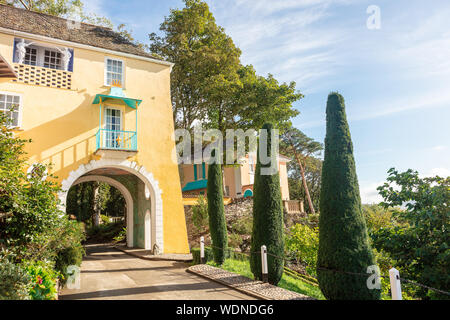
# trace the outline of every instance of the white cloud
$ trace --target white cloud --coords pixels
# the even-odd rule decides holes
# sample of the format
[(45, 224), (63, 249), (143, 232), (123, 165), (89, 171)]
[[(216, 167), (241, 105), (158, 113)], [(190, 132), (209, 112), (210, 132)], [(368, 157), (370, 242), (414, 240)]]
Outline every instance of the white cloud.
[(443, 151), (448, 149), (448, 147), (443, 145), (438, 145), (433, 147), (432, 146), (431, 150), (434, 151), (438, 152)]
[(360, 188), (361, 200), (363, 204), (369, 204), (378, 203), (382, 201), (383, 200), (381, 196), (379, 194), (377, 190), (379, 186), (383, 185), (384, 182), (375, 182), (377, 183), (369, 182), (362, 182), (364, 183), (360, 183)]
[(89, 14), (96, 14), (100, 16), (102, 16), (102, 14), (101, 14), (104, 10), (103, 11), (104, 0), (82, 0), (85, 12)]
[(450, 170), (447, 168), (433, 168), (429, 173), (424, 176), (427, 177), (432, 177), (436, 176), (445, 177), (443, 178), (450, 176)]

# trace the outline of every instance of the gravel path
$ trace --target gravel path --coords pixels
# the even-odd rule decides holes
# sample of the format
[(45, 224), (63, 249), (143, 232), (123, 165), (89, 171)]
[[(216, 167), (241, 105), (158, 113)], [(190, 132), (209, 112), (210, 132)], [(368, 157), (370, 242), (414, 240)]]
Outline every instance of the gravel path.
[(187, 269), (188, 272), (194, 273), (208, 279), (215, 281), (233, 288), (244, 293), (246, 293), (255, 297), (266, 300), (316, 300), (313, 298), (294, 292), (259, 281), (255, 281), (243, 276), (218, 268), (202, 264), (204, 265), (198, 265), (192, 266)]

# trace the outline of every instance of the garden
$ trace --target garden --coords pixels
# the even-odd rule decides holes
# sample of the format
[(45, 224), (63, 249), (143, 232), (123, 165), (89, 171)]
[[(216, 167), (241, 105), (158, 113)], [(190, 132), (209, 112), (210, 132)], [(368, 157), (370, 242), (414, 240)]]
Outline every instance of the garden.
[(6, 113), (0, 113), (0, 289), (0, 300), (16, 300), (20, 299), (45, 300), (57, 300), (58, 288), (66, 283), (71, 275), (68, 266), (80, 266), (84, 252), (82, 242), (85, 238), (83, 227), (79, 222), (70, 220), (66, 214), (58, 209), (58, 199), (56, 195), (59, 189), (50, 176), (47, 177), (48, 167), (44, 165), (35, 166), (32, 172), (28, 173), (25, 169), (26, 163), (25, 145), (30, 142), (15, 137), (7, 125)]

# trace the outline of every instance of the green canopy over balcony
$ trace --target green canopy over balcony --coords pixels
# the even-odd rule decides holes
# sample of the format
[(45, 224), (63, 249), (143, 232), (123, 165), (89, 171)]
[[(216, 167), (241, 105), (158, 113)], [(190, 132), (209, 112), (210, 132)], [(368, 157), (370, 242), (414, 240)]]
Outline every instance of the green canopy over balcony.
[(142, 100), (139, 99), (127, 98), (124, 93), (121, 87), (113, 87), (112, 85), (109, 95), (101, 94), (97, 94), (94, 99), (93, 104), (100, 104), (105, 101), (109, 99), (112, 100), (118, 100), (123, 102), (128, 106), (134, 109), (138, 109), (136, 108), (141, 104)]

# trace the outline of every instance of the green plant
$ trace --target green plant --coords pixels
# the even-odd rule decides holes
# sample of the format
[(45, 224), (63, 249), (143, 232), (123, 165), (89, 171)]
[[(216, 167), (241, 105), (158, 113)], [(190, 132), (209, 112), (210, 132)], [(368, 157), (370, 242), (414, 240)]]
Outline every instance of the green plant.
[(37, 262), (25, 262), (25, 264), (33, 285), (30, 291), (30, 295), (33, 300), (55, 300), (57, 297), (57, 285), (60, 274), (54, 270), (52, 265), (50, 263), (42, 261)]
[(121, 242), (125, 240), (126, 238), (127, 230), (125, 226), (115, 238), (114, 236), (114, 241), (119, 242)]
[(317, 254), (318, 250), (319, 239), (317, 231), (311, 228), (306, 225), (300, 224), (296, 224), (292, 226), (286, 239), (286, 249), (289, 254), (293, 254), (298, 264), (302, 262), (307, 265), (306, 269), (309, 274), (315, 275), (316, 273)]
[(192, 207), (192, 217), (193, 223), (196, 229), (199, 231), (203, 230), (208, 224), (208, 205), (206, 200), (204, 196), (200, 195), (198, 198), (197, 203), (196, 205)]
[(261, 250), (262, 245), (266, 245), (268, 252), (272, 255), (268, 255), (268, 277), (270, 283), (276, 285), (280, 280), (283, 274), (284, 258), (284, 241), (282, 204), (280, 186), (280, 179), (278, 169), (275, 174), (267, 172), (262, 172), (262, 170), (269, 170), (270, 165), (276, 162), (276, 155), (272, 153), (272, 140), (273, 126), (270, 124), (265, 124), (262, 129), (267, 131), (267, 153), (271, 160), (268, 164), (261, 164), (260, 154), (261, 140), (258, 146), (258, 153), (254, 185), (253, 210), (253, 224), (251, 246), (251, 257), (250, 261), (251, 269), (256, 279), (262, 279), (261, 262), (260, 255), (256, 254)]
[(9, 261), (8, 257), (6, 252), (0, 252), (0, 300), (26, 300), (30, 299), (29, 291), (30, 291), (32, 285), (31, 278), (26, 271), (19, 265), (13, 263)]
[[(401, 271), (401, 276), (426, 285), (450, 292), (450, 278), (447, 273), (450, 268), (449, 232), (450, 228), (450, 211), (447, 203), (450, 198), (450, 178), (433, 177), (421, 178), (417, 172), (410, 169), (405, 172), (399, 172), (393, 168), (388, 171), (389, 175), (385, 184), (378, 189), (384, 200), (381, 204), (384, 209), (392, 211), (393, 218), (397, 223), (388, 225), (375, 231), (372, 236), (375, 248), (388, 253), (396, 262), (395, 267)], [(427, 289), (415, 287), (415, 296), (424, 299), (448, 299), (448, 296), (439, 294)]]
[[(222, 178), (222, 169), (220, 164), (215, 163), (211, 163), (208, 167), (207, 197), (208, 201), (208, 205), (209, 227), (213, 249), (214, 257), (215, 262), (219, 264), (223, 263), (225, 259), (225, 252), (227, 248), (227, 232), (225, 216), (224, 212)], [(215, 157), (215, 152), (213, 152), (212, 157)]]
[(353, 146), (346, 117), (344, 97), (337, 93), (331, 93), (328, 97), (326, 114), (327, 122), (325, 145), (325, 154), (323, 166), (320, 202), (318, 266), (317, 274), (321, 290), (327, 299), (357, 300), (380, 299), (380, 290), (370, 290), (367, 286), (367, 277), (357, 276), (348, 273), (366, 273), (368, 267), (376, 264), (370, 244), (365, 221), (361, 211), (361, 202), (353, 152)]

